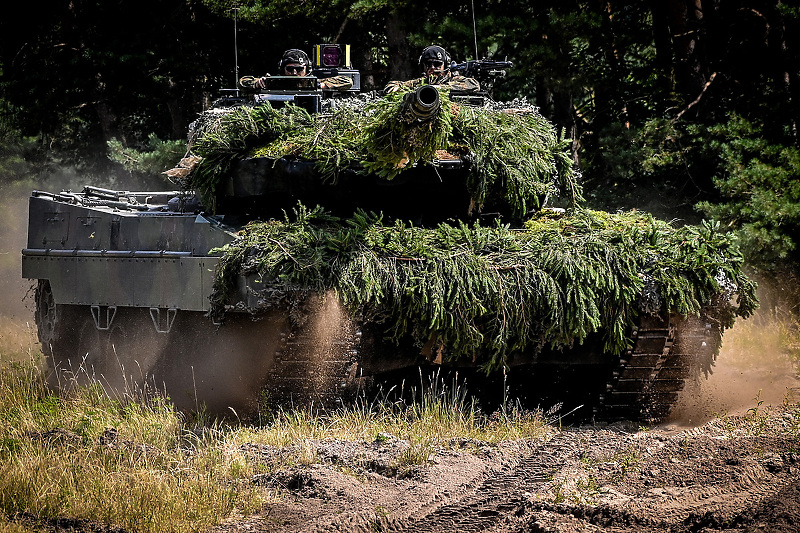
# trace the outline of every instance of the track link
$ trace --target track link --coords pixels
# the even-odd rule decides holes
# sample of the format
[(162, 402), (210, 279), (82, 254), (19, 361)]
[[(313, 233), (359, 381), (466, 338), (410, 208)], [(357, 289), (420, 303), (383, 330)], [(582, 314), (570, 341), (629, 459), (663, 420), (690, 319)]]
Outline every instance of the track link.
[(635, 340), (632, 348), (625, 353), (600, 399), (599, 405), (595, 410), (595, 414), (606, 419), (623, 418), (640, 420), (650, 423), (657, 423), (666, 419), (677, 401), (679, 392), (683, 389), (688, 378), (708, 369), (712, 366), (720, 345), (720, 331), (701, 317), (690, 317), (685, 319), (673, 314), (666, 319), (657, 317), (643, 317), (633, 335)]

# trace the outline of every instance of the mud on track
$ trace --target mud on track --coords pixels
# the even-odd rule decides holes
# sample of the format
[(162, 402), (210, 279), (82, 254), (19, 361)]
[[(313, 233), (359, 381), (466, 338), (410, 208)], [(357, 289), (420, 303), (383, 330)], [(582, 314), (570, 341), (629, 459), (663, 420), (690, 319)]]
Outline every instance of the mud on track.
[[(447, 532), (668, 531), (673, 532), (796, 531), (800, 522), (800, 411), (794, 405), (713, 419), (700, 427), (683, 430), (668, 426), (645, 430), (620, 424), (556, 430), (543, 442), (513, 442), (495, 446), (471, 440), (452, 440), (437, 448), (427, 464), (405, 471), (394, 466), (410, 443), (388, 436), (373, 442), (315, 441), (316, 462), (309, 466), (296, 466), (253, 478), (253, 482), (282, 496), (260, 514), (215, 528), (213, 532), (265, 531), (297, 532), (382, 531)], [(243, 447), (250, 456), (268, 462), (293, 451), (252, 444)]]

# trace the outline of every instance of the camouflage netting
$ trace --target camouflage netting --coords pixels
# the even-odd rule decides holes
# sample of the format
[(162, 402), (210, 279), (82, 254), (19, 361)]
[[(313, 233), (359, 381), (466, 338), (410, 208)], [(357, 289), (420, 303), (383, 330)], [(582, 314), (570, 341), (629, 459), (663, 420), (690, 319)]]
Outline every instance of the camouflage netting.
[(249, 223), (235, 242), (224, 248), (215, 288), (215, 303), (222, 306), (235, 290), (234, 281), (240, 274), (257, 273), (277, 289), (333, 290), (353, 314), (382, 322), (396, 339), (410, 333), (420, 347), (431, 341), (445, 348), (450, 360), (476, 357), (489, 369), (500, 367), (511, 352), (549, 345), (557, 347), (580, 343), (592, 332), (602, 331), (608, 352), (619, 354), (627, 347), (629, 328), (637, 313), (676, 312), (685, 315), (702, 313), (725, 328), (731, 326), (736, 316), (748, 317), (757, 306), (754, 283), (742, 273), (742, 259), (729, 235), (721, 233), (714, 224), (676, 228), (642, 213), (611, 214), (575, 208), (565, 215), (544, 212), (516, 230), (502, 225), (444, 225), (425, 229), (398, 222), (386, 226), (378, 216), (360, 213), (350, 219), (331, 218), (320, 209), (297, 208), (291, 220)]
[(338, 173), (347, 168), (392, 179), (415, 164), (425, 164), (443, 153), (474, 158), (474, 165), (466, 183), (476, 207), (482, 205), (489, 195), (507, 205), (514, 214), (521, 215), (540, 207), (546, 198), (564, 198), (568, 204), (581, 200), (578, 177), (567, 150), (568, 142), (559, 137), (554, 127), (531, 106), (519, 101), (516, 106), (490, 106), (479, 108), (459, 105), (450, 101), (446, 93), (441, 92), (441, 110), (428, 122), (403, 121), (403, 92), (376, 99), (368, 96), (333, 101), (324, 112), (312, 116), (299, 107), (291, 106), (275, 109), (269, 105), (243, 106), (227, 110), (216, 110), (203, 116), (190, 142), (191, 154), (202, 158), (185, 181), (185, 186), (199, 191), (206, 205), (212, 205), (220, 181), (236, 160), (250, 157), (293, 158), (315, 161), (321, 180), (336, 180)]

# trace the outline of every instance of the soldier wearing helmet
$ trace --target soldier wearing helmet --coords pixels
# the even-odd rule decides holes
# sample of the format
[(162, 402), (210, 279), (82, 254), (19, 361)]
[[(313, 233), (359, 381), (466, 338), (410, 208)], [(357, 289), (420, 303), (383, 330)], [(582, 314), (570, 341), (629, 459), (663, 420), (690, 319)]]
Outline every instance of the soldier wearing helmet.
[[(311, 72), (311, 62), (307, 54), (303, 51), (299, 49), (290, 49), (285, 51), (279, 63), (280, 76), (308, 76)], [(333, 76), (326, 78), (320, 79), (318, 83), (319, 87), (324, 90), (346, 91), (352, 87), (353, 81), (349, 76)], [(269, 75), (259, 78), (254, 78), (247, 76), (240, 79), (240, 85), (247, 87), (253, 87), (261, 89), (265, 88), (266, 84), (266, 78), (270, 76)]]
[(451, 58), (444, 48), (436, 45), (430, 45), (423, 50), (418, 61), (423, 77), (405, 81), (390, 81), (384, 89), (385, 94), (407, 89), (415, 89), (422, 85), (428, 84), (446, 86), (453, 90), (471, 93), (480, 91), (480, 85), (477, 80), (452, 73), (449, 69)]
[(281, 75), (292, 76), (304, 76), (308, 75), (311, 66), (311, 62), (308, 56), (304, 51), (297, 49), (290, 49), (285, 51), (279, 63), (279, 67)]

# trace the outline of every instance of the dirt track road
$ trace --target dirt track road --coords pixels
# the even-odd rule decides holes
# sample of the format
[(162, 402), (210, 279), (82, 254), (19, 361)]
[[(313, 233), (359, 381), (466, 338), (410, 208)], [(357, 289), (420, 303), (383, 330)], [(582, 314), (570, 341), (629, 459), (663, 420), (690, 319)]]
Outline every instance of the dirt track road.
[[(668, 531), (673, 532), (752, 531), (795, 532), (800, 528), (800, 411), (795, 405), (778, 408), (756, 408), (741, 415), (716, 418), (696, 428), (684, 429), (668, 426), (646, 430), (619, 424), (556, 430), (543, 442), (514, 442), (496, 446), (468, 440), (449, 442), (434, 451), (428, 464), (400, 474), (392, 465), (410, 444), (387, 436), (373, 443), (315, 442), (317, 462), (309, 466), (297, 466), (253, 481), (282, 493), (281, 501), (258, 515), (217, 527), (214, 532), (264, 531), (299, 532), (405, 531), (422, 532), (477, 532)], [(282, 451), (250, 444), (248, 454), (268, 456)]]

